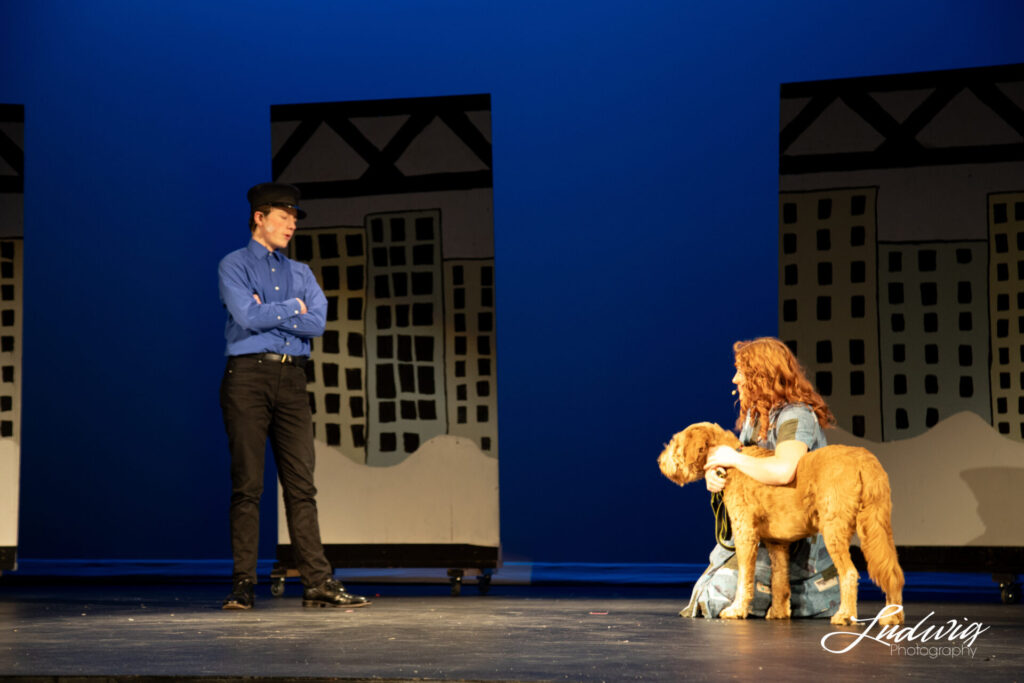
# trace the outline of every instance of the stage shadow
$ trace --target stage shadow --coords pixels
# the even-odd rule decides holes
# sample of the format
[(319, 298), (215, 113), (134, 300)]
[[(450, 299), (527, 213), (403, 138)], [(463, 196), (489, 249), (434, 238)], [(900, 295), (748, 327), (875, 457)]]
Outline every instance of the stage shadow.
[(1024, 487), (1024, 468), (1000, 467), (985, 467), (965, 470), (960, 473), (961, 478), (968, 484), (978, 503), (977, 512), (986, 530), (979, 536), (969, 541), (966, 545), (975, 546), (1019, 546), (1024, 544), (1021, 522), (1024, 517), (1024, 498), (1020, 495)]

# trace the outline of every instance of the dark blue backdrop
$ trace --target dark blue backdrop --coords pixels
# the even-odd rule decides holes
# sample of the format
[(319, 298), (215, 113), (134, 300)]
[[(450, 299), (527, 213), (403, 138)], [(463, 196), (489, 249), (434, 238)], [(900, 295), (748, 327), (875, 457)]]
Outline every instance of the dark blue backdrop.
[(595, 2), (232, 2), (107, 0), (98, 2), (0, 0), (0, 102), (26, 104), (25, 323), (20, 555), (27, 558), (227, 558), (227, 450), (217, 403), (224, 319), (216, 295), (215, 266), (221, 255), (247, 241), (245, 189), (270, 175), (269, 105), (281, 103), (492, 93), (498, 302), (502, 538), (507, 558), (543, 561), (701, 562), (712, 543), (706, 491), (679, 489), (660, 477), (654, 458), (674, 430), (702, 418), (732, 424), (730, 342), (776, 331), (778, 87), (783, 82), (1024, 62), (1019, 30), (1024, 9), (1016, 0), (955, 1)]

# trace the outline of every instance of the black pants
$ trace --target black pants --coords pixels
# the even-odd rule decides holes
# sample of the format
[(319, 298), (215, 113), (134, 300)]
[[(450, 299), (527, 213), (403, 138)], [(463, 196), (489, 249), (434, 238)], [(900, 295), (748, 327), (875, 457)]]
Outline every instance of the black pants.
[(248, 357), (230, 357), (227, 363), (220, 391), (220, 400), (231, 453), (232, 492), (230, 510), (230, 523), (235, 579), (247, 577), (256, 582), (259, 532), (259, 503), (263, 489), (265, 448), (269, 436), (281, 483), (289, 533), (297, 567), (304, 585), (315, 586), (332, 576), (333, 570), (324, 553), (320, 537), (313, 472), (315, 458), (311, 417), (304, 370), (296, 366)]

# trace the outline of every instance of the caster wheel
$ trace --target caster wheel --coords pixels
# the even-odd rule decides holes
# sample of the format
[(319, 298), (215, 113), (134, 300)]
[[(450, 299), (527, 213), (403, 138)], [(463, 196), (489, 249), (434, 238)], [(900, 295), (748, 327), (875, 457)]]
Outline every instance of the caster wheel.
[(1009, 583), (1001, 585), (1001, 599), (1004, 604), (1016, 604), (1020, 602), (1021, 598), (1021, 588), (1020, 584), (1014, 583)]
[(451, 597), (459, 597), (461, 593), (462, 581), (462, 576), (454, 576), (450, 578), (451, 592)]
[(490, 575), (480, 575), (477, 585), (478, 590), (481, 595), (487, 595), (491, 587), (491, 579)]
[(270, 592), (273, 597), (280, 597), (284, 594), (285, 584), (284, 578), (275, 577), (271, 579)]

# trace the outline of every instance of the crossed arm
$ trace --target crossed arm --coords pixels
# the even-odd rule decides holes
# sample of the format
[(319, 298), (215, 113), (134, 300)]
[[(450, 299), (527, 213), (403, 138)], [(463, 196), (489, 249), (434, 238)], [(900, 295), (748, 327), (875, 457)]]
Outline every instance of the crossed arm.
[(276, 329), (304, 338), (322, 336), (325, 327), (327, 303), (326, 299), (310, 272), (304, 273), (302, 296), (279, 302), (262, 302), (258, 294), (253, 292), (242, 270), (221, 264), (219, 275), (221, 297), (234, 320), (245, 329), (258, 333)]
[[(295, 301), (297, 301), (301, 309), (299, 313), (303, 315), (308, 312), (308, 308), (304, 302), (301, 298), (296, 298)], [(257, 304), (263, 304), (258, 294), (254, 294), (252, 295)]]

